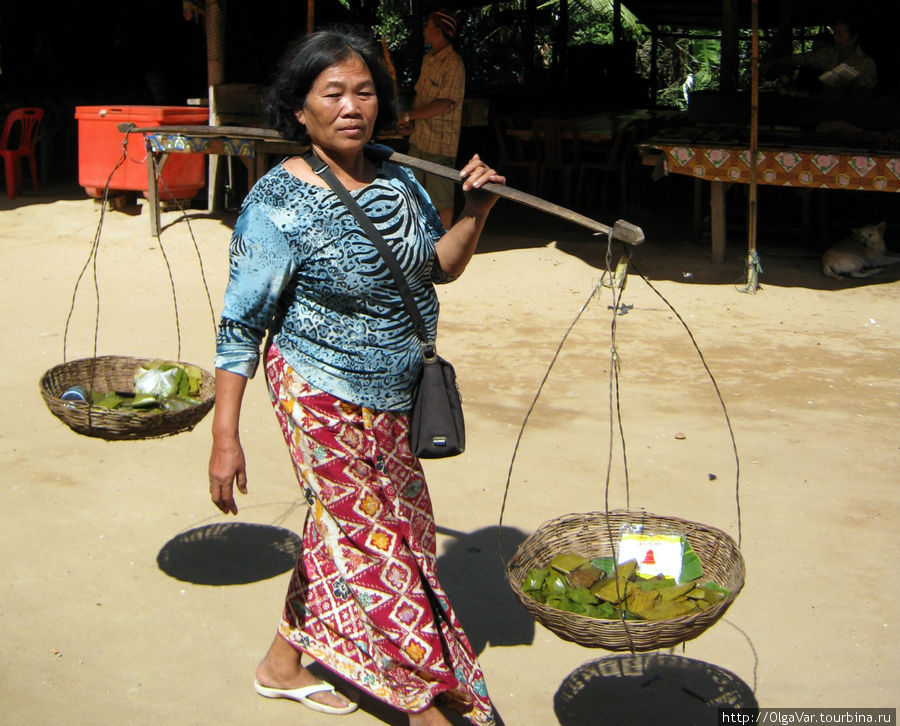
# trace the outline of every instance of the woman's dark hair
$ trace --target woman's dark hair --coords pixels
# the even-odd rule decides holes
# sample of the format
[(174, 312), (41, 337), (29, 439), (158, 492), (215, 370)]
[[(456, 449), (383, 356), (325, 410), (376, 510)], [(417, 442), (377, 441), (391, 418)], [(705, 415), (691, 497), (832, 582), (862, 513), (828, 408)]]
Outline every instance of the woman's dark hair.
[(276, 76), (270, 87), (265, 105), (265, 109), (270, 125), (286, 138), (303, 143), (308, 142), (309, 138), (305, 128), (296, 118), (296, 111), (302, 109), (312, 86), (318, 75), (331, 66), (355, 55), (365, 63), (373, 78), (379, 110), (374, 126), (375, 132), (394, 125), (397, 119), (393, 80), (383, 65), (379, 47), (373, 40), (352, 29), (318, 31), (303, 37), (293, 43), (283, 57)]

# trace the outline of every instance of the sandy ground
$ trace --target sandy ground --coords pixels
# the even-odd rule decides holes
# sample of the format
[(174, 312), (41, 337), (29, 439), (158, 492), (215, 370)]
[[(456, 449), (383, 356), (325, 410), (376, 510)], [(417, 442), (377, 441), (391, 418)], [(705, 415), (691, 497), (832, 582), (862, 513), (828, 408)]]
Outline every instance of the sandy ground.
[[(440, 573), (481, 660), (493, 698), (505, 724), (717, 723), (701, 700), (776, 707), (896, 707), (898, 690), (898, 469), (898, 277), (889, 272), (863, 283), (837, 283), (822, 278), (816, 259), (762, 239), (763, 287), (756, 295), (741, 294), (743, 258), (736, 244), (721, 267), (708, 263), (708, 248), (687, 240), (683, 220), (645, 215), (630, 219), (648, 230), (648, 242), (634, 254), (634, 265), (686, 320), (722, 392), (739, 452), (742, 551), (747, 567), (746, 587), (722, 620), (683, 648), (663, 651), (650, 678), (647, 658), (566, 643), (530, 619), (505, 583), (497, 542), (500, 506), (518, 432), (560, 340), (603, 272), (604, 245), (578, 228), (502, 202), (491, 220), (481, 250), (459, 282), (442, 288), (441, 350), (457, 367), (466, 404), (469, 446), (464, 456), (425, 464), (439, 525)], [(77, 275), (88, 258), (101, 208), (77, 191), (0, 202), (0, 268), (4, 277), (0, 516), (4, 565), (0, 601), (0, 720), (9, 724), (325, 724), (337, 721), (288, 702), (265, 701), (252, 691), (253, 670), (275, 630), (289, 573), (285, 570), (304, 511), (260, 376), (250, 386), (241, 426), (251, 483), (237, 519), (225, 520), (209, 502), (206, 478), (210, 416), (189, 433), (153, 441), (112, 442), (76, 435), (48, 412), (37, 390), (41, 373), (63, 360), (63, 335)], [(670, 309), (643, 279), (632, 273), (623, 300), (629, 311), (617, 318), (621, 403), (632, 507), (711, 524), (738, 538), (735, 460), (723, 411), (689, 337)], [(604, 509), (609, 422), (609, 294), (593, 301), (572, 331), (533, 410), (514, 461), (503, 524), (506, 553), (543, 522), (560, 514)], [(97, 272), (100, 301), (99, 353), (172, 358), (179, 353), (168, 274), (144, 211), (139, 215), (108, 213), (100, 237)], [(188, 226), (168, 211), (162, 239), (173, 272), (180, 318), (181, 358), (210, 368), (214, 351), (212, 318)], [(231, 216), (193, 212), (191, 226), (217, 314), (225, 285)], [(89, 268), (76, 297), (65, 353), (68, 360), (92, 355), (96, 314), (92, 272)], [(406, 721), (370, 700), (344, 724), (402, 724)], [(625, 506), (623, 466), (615, 444), (609, 507)]]

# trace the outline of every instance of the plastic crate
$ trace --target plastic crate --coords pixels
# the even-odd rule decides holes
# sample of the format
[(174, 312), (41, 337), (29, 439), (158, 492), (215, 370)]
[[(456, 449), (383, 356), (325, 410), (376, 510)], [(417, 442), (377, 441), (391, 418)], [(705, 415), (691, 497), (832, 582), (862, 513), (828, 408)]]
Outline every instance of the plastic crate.
[[(116, 129), (119, 123), (130, 122), (139, 127), (150, 127), (167, 125), (206, 125), (208, 121), (208, 108), (185, 106), (109, 106), (76, 106), (75, 118), (78, 124), (78, 159), (79, 183), (89, 196), (100, 198), (114, 167), (121, 157), (124, 134)], [(189, 153), (171, 153), (164, 167), (159, 185), (159, 193), (162, 200), (191, 199), (205, 186), (206, 178), (205, 154)], [(148, 185), (145, 144), (142, 134), (128, 134), (127, 158), (110, 179), (110, 191), (141, 191), (146, 196)]]

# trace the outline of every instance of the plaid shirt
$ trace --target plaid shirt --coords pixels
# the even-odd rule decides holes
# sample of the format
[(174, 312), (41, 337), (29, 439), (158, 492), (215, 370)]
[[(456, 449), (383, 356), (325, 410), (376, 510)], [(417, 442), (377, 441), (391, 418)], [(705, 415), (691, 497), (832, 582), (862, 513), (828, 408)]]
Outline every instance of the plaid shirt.
[(456, 158), (461, 126), (462, 109), (465, 91), (465, 70), (463, 62), (453, 48), (449, 45), (437, 53), (430, 51), (424, 57), (418, 81), (415, 86), (416, 95), (413, 104), (413, 109), (420, 108), (437, 99), (448, 98), (455, 102), (451, 109), (444, 113), (434, 117), (416, 120), (410, 138), (410, 144), (421, 151)]

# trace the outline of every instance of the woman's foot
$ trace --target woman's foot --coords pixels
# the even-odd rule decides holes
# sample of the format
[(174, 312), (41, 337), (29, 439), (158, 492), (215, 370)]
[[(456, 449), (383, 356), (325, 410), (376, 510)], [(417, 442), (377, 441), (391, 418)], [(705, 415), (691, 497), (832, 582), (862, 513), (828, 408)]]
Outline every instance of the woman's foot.
[[(258, 665), (256, 671), (256, 681), (264, 688), (290, 690), (316, 685), (323, 682), (301, 664), (300, 653), (277, 634), (265, 657)], [(344, 695), (335, 691), (323, 691), (308, 695), (307, 699), (335, 709), (346, 709), (353, 702)]]

